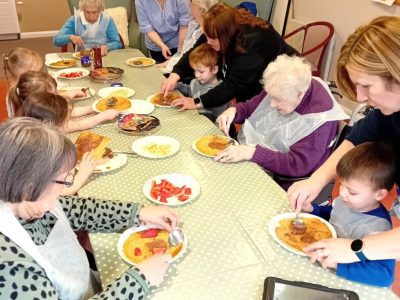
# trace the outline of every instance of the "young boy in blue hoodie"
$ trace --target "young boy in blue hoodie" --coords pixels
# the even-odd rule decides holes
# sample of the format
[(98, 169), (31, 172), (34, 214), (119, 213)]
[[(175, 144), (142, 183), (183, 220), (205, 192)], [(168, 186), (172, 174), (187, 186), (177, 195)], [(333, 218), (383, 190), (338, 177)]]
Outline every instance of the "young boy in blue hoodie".
[[(336, 170), (340, 183), (340, 196), (334, 200), (333, 205), (321, 206), (311, 204), (304, 210), (327, 220), (333, 225), (339, 238), (361, 239), (366, 236), (391, 229), (392, 225), (389, 213), (379, 201), (385, 198), (395, 183), (395, 156), (393, 151), (388, 145), (368, 142), (357, 146), (342, 157), (337, 166)], [(373, 260), (363, 259), (358, 262), (336, 265), (336, 274), (345, 278), (362, 283), (378, 286), (390, 286), (394, 279), (395, 259), (379, 260)]]

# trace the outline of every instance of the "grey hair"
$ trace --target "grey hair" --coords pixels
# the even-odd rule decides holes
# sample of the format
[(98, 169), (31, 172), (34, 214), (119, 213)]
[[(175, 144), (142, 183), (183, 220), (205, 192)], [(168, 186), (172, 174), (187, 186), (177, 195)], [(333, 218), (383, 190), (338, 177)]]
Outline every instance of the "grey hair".
[(0, 124), (0, 199), (5, 202), (16, 203), (24, 201), (35, 201), (42, 195), (45, 190), (60, 173), (72, 169), (76, 163), (76, 149), (72, 142), (55, 128), (32, 118), (22, 117), (8, 120)]
[(270, 91), (272, 87), (279, 91), (281, 98), (285, 100), (296, 99), (300, 93), (305, 92), (311, 84), (312, 77), (311, 66), (305, 59), (297, 56), (288, 56), (284, 54), (279, 56), (272, 62), (268, 65), (263, 74), (264, 88), (266, 92)]
[(83, 11), (84, 7), (94, 7), (98, 9), (98, 11), (104, 11), (105, 7), (104, 0), (80, 0), (79, 3), (79, 10)]
[(209, 10), (213, 5), (220, 3), (222, 3), (222, 1), (220, 0), (192, 0), (193, 3), (200, 7), (203, 12), (205, 12)]

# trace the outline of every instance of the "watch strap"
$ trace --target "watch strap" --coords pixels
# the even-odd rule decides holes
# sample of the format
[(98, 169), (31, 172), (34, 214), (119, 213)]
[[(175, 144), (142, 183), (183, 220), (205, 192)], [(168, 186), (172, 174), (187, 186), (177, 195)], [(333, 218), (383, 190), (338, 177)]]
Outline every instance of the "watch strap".
[(360, 251), (355, 252), (356, 256), (358, 257), (360, 261), (365, 261), (369, 259), (367, 258), (362, 250), (358, 250)]

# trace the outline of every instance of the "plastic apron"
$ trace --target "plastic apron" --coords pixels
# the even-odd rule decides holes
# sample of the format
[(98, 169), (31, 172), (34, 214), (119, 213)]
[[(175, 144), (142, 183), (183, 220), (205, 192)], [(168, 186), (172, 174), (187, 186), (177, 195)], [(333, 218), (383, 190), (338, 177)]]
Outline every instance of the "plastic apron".
[[(101, 12), (98, 19), (95, 23), (88, 23), (85, 18), (83, 12), (75, 9), (74, 18), (75, 16), (75, 26), (74, 30), (76, 36), (81, 36), (85, 43), (85, 48), (91, 48), (97, 45), (103, 45), (107, 43), (108, 39), (106, 31), (109, 25), (111, 18), (107, 13)], [(75, 45), (77, 51), (81, 50), (82, 46)]]
[(67, 299), (71, 300), (86, 299), (90, 297), (94, 294), (92, 286), (90, 283), (90, 270), (88, 260), (84, 251), (71, 228), (69, 222), (58, 202), (54, 209), (50, 211), (57, 219), (57, 220), (44, 245), (36, 245), (27, 232), (19, 222), (10, 209), (5, 203), (0, 202), (0, 231), (25, 251), (29, 255), (45, 270), (46, 274), (59, 294), (60, 299)]
[[(268, 95), (264, 98), (250, 117), (244, 122), (238, 135), (238, 139), (241, 144), (260, 145), (269, 149), (285, 153), (289, 152), (291, 146), (310, 134), (326, 122), (348, 119), (348, 115), (344, 112), (330, 92), (326, 84), (319, 78), (313, 77), (313, 80), (320, 82), (327, 91), (332, 99), (333, 105), (332, 109), (328, 111), (303, 115), (293, 112), (287, 115), (281, 115), (276, 109), (271, 107), (271, 101)], [(330, 147), (334, 142), (332, 140)]]

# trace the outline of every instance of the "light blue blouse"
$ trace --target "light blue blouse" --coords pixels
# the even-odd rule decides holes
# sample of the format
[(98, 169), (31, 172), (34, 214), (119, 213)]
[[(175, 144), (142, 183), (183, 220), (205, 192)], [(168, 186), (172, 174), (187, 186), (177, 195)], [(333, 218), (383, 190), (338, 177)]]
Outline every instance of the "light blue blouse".
[(89, 38), (86, 34), (87, 32), (86, 27), (79, 16), (72, 16), (68, 19), (64, 25), (58, 33), (54, 38), (53, 41), (56, 46), (62, 47), (63, 45), (67, 45), (70, 41), (70, 35), (77, 35), (82, 37), (84, 41), (86, 47), (90, 48), (96, 45), (107, 45), (109, 51), (117, 49), (121, 49), (122, 45), (119, 38), (119, 34), (116, 26), (114, 22), (110, 16), (103, 11), (99, 17), (100, 18), (97, 32), (95, 37)]
[(165, 0), (164, 9), (162, 9), (156, 0), (136, 0), (135, 2), (138, 21), (139, 23), (140, 31), (146, 34), (145, 40), (145, 44), (147, 48), (153, 51), (161, 51), (161, 49), (148, 38), (146, 33), (153, 31), (157, 32), (164, 43), (170, 48), (177, 48), (179, 43), (179, 27), (188, 25), (191, 18), (190, 8), (188, 0)]

